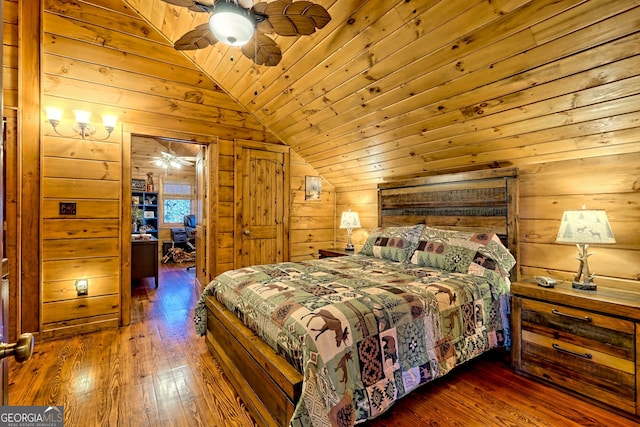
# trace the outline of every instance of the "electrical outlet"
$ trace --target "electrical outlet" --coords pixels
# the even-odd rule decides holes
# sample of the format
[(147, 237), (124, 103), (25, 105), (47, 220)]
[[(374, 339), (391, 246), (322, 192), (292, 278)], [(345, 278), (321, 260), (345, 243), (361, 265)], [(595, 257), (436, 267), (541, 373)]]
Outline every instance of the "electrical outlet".
[(78, 297), (79, 296), (84, 296), (88, 295), (88, 280), (84, 279), (80, 280), (77, 280), (75, 284)]

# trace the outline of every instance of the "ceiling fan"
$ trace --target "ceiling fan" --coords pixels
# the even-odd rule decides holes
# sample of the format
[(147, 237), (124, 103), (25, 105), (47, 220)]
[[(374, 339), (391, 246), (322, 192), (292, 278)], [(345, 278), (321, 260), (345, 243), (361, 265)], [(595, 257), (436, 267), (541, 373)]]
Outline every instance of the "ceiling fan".
[(195, 158), (178, 156), (172, 151), (171, 150), (167, 151), (163, 151), (159, 154), (162, 154), (149, 161), (159, 167), (163, 168), (166, 171), (173, 169), (180, 169), (184, 166), (193, 166), (194, 164)]
[(162, 0), (167, 3), (187, 8), (192, 11), (210, 14), (209, 22), (199, 25), (186, 33), (173, 44), (176, 50), (191, 50), (200, 49), (213, 45), (219, 41), (230, 46), (242, 46), (242, 53), (258, 65), (275, 66), (281, 61), (282, 52), (273, 39), (266, 35), (274, 33), (283, 36), (309, 35), (324, 27), (332, 19), (326, 9), (320, 5), (307, 1), (278, 0), (253, 4), (253, 0), (214, 0), (212, 4), (206, 4), (197, 0)]

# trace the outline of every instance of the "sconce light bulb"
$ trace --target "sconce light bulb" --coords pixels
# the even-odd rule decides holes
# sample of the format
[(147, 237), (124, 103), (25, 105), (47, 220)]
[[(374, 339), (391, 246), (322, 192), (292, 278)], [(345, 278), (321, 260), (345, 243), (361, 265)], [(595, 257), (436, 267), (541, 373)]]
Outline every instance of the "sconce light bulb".
[(109, 114), (104, 114), (102, 115), (103, 121), (103, 123), (108, 132), (112, 132), (115, 128), (117, 120), (117, 116)]
[[(73, 138), (79, 136), (83, 139), (91, 137), (96, 133), (96, 129), (90, 122), (92, 113), (84, 110), (73, 110), (75, 115), (76, 123), (71, 126), (75, 133), (76, 134), (65, 134), (59, 131), (57, 128), (60, 124), (62, 119), (63, 110), (60, 108), (52, 106), (46, 106), (45, 108), (47, 119), (56, 134), (66, 138)], [(105, 140), (109, 138), (111, 134), (115, 129), (117, 120), (117, 116), (108, 114), (103, 114), (103, 121), (107, 135), (102, 138), (91, 138), (94, 140)]]
[(82, 110), (74, 110), (74, 112), (77, 124), (80, 126), (90, 124), (91, 112), (86, 111)]
[(49, 106), (48, 106), (44, 108), (46, 112), (47, 118), (50, 123), (54, 128), (60, 123), (62, 117), (63, 111), (63, 110), (57, 107)]

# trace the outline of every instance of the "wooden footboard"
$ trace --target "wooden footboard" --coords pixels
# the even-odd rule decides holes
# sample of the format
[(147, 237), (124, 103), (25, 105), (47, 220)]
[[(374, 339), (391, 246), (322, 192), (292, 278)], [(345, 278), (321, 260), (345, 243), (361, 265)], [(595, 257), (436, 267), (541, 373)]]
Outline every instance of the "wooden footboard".
[(225, 307), (212, 297), (207, 297), (206, 301), (207, 313), (207, 326), (206, 341), (208, 347), (222, 367), (227, 377), (257, 423), (266, 426), (285, 426), (289, 424), (295, 405), (301, 394), (303, 376), (264, 342)]

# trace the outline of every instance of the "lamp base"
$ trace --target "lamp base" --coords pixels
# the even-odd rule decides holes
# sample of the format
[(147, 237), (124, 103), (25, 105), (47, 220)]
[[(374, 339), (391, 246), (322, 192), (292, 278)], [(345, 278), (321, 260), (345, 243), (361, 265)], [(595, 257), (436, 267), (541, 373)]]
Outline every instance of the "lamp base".
[(350, 251), (350, 252), (355, 250), (354, 245), (352, 244), (347, 244), (345, 248), (345, 251)]
[(595, 291), (597, 290), (597, 285), (593, 282), (579, 282), (573, 281), (572, 284), (572, 288), (580, 290)]

